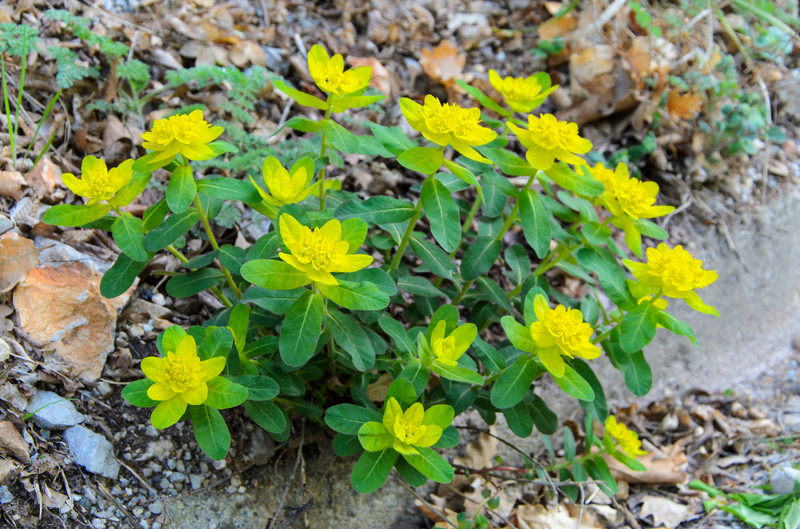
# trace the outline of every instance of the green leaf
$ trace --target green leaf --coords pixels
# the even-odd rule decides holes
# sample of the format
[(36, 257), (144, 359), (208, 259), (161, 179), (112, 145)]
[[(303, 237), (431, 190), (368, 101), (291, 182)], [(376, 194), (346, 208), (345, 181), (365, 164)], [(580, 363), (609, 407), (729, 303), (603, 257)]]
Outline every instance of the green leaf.
[(416, 396), (420, 396), (427, 386), (430, 378), (430, 371), (428, 367), (424, 366), (418, 358), (410, 360), (398, 377), (398, 379), (404, 379), (409, 381), (414, 389)]
[(447, 392), (445, 396), (445, 402), (453, 408), (455, 414), (461, 414), (472, 405), (476, 401), (478, 394), (477, 390), (468, 384), (462, 383), (454, 383)]
[(147, 260), (143, 261), (135, 261), (123, 254), (120, 254), (115, 262), (109, 270), (105, 272), (100, 283), (100, 291), (103, 296), (107, 298), (113, 298), (124, 294), (133, 284), (137, 276), (145, 267), (154, 254), (150, 254)]
[(536, 361), (524, 354), (511, 366), (503, 372), (493, 386), (491, 393), (491, 403), (496, 407), (500, 409), (510, 408), (522, 400), (530, 387), (538, 371)]
[(604, 482), (612, 494), (618, 494), (618, 486), (605, 460), (601, 456), (596, 456), (593, 460), (587, 461), (584, 464), (586, 465), (587, 471), (593, 478)]
[(185, 263), (180, 263), (179, 266), (189, 269), (197, 269), (206, 267), (214, 262), (218, 254), (218, 250), (213, 250), (206, 254), (196, 256), (190, 259)]
[(435, 239), (446, 252), (452, 252), (457, 248), (461, 240), (461, 229), (459, 211), (450, 193), (445, 186), (434, 177), (427, 177), (424, 182), (421, 191), (421, 200), (427, 217), (430, 223), (431, 232)]
[(363, 448), (357, 436), (338, 433), (334, 438), (332, 442), (332, 447), (335, 453), (340, 457), (349, 457), (363, 452)]
[(481, 208), (485, 216), (490, 218), (502, 220), (501, 216), (508, 202), (508, 196), (502, 190), (502, 188), (497, 186), (494, 181), (484, 178), (483, 193), (483, 199)]
[(239, 353), (243, 353), (248, 331), (250, 315), (250, 308), (245, 304), (238, 304), (232, 308), (229, 316), (228, 327), (234, 338), (234, 342)]
[(270, 362), (265, 359), (260, 359), (256, 361), (259, 367), (259, 371), (273, 379), (278, 383), (282, 394), (290, 396), (300, 396), (304, 394), (306, 390), (302, 379), (294, 373), (284, 371), (275, 364)]
[(442, 291), (437, 288), (426, 278), (416, 276), (407, 275), (399, 277), (397, 284), (397, 287), (404, 291), (412, 294), (431, 298), (444, 297), (445, 295)]
[(415, 447), (420, 454), (408, 455), (403, 454), (403, 458), (414, 468), (423, 474), (431, 480), (440, 483), (450, 483), (454, 477), (454, 471), (452, 466), (437, 453), (433, 449), (427, 448)]
[(501, 324), (512, 344), (516, 348), (529, 353), (534, 353), (537, 347), (533, 339), (529, 328), (520, 324), (511, 316), (504, 316), (501, 320)]
[(360, 218), (368, 222), (379, 224), (389, 224), (398, 223), (411, 218), (414, 214), (414, 205), (407, 201), (400, 200), (385, 196), (375, 196), (368, 199), (362, 203), (356, 200), (348, 200), (339, 205), (334, 212), (334, 217), (340, 220), (355, 218)]
[(672, 315), (660, 309), (658, 316), (658, 323), (675, 334), (688, 337), (694, 345), (698, 345), (694, 332), (690, 325), (676, 318)]
[(666, 240), (669, 235), (665, 230), (653, 222), (645, 219), (635, 219), (631, 222), (637, 230), (642, 234), (648, 237), (660, 240)]
[(632, 393), (638, 396), (644, 396), (651, 390), (653, 379), (652, 371), (646, 360), (643, 352), (639, 351), (629, 356), (630, 360), (624, 367), (624, 372), (626, 384)]
[(137, 172), (126, 186), (116, 193), (112, 198), (107, 201), (110, 205), (118, 207), (124, 207), (128, 205), (145, 190), (152, 177), (152, 173), (139, 173)]
[(194, 209), (189, 209), (182, 213), (172, 215), (155, 228), (148, 231), (144, 238), (144, 245), (147, 250), (151, 252), (155, 252), (165, 248), (187, 232), (200, 220), (200, 213)]
[(142, 216), (144, 234), (155, 228), (165, 219), (170, 210), (166, 202), (166, 198), (165, 197), (160, 200), (146, 209)]
[(639, 351), (652, 341), (656, 333), (659, 313), (659, 309), (649, 302), (643, 302), (624, 316), (620, 326), (620, 345), (625, 352), (631, 353)]
[(405, 360), (410, 360), (414, 353), (415, 347), (406, 330), (403, 325), (388, 314), (385, 314), (377, 321), (382, 330), (394, 340), (396, 352)]
[(358, 438), (364, 449), (370, 452), (379, 452), (391, 448), (394, 442), (395, 438), (381, 422), (368, 422), (361, 426), (358, 433)]
[(526, 240), (536, 253), (540, 259), (544, 258), (549, 252), (550, 248), (551, 234), (550, 215), (542, 203), (537, 192), (529, 189), (520, 195), (520, 218)]
[(458, 366), (450, 366), (434, 361), (431, 370), (441, 377), (458, 382), (463, 382), (471, 384), (482, 385), (484, 384), (484, 380), (482, 376), (474, 371)]
[(243, 293), (242, 302), (251, 302), (277, 315), (284, 315), (298, 298), (307, 290), (303, 288), (298, 288), (290, 290), (270, 290), (257, 286), (253, 286)]
[(353, 153), (357, 151), (359, 147), (359, 143), (358, 138), (343, 127), (330, 119), (323, 119), (320, 123), (320, 127), (326, 137), (328, 142), (335, 150), (347, 153)]
[(568, 364), (565, 367), (565, 371), (562, 377), (552, 377), (563, 391), (571, 396), (583, 401), (593, 401), (595, 397), (594, 391), (592, 389), (591, 385)]
[(322, 110), (327, 110), (330, 106), (327, 102), (323, 101), (316, 97), (287, 86), (283, 81), (273, 81), (273, 86), (277, 89), (290, 97), (303, 106), (315, 108)]
[(528, 406), (529, 412), (536, 427), (543, 435), (551, 435), (555, 433), (558, 427), (558, 419), (555, 413), (551, 411), (542, 398), (534, 394), (533, 399)]
[(481, 153), (488, 158), (495, 164), (505, 173), (512, 176), (531, 176), (536, 175), (537, 170), (526, 161), (520, 158), (511, 152), (503, 149), (495, 148), (482, 148)]
[(143, 246), (144, 236), (142, 229), (142, 220), (134, 217), (129, 212), (125, 212), (115, 220), (112, 225), (112, 232), (115, 242), (125, 255), (136, 261), (148, 261), (148, 253)]
[(321, 294), (341, 307), (351, 310), (360, 310), (364, 311), (379, 310), (386, 308), (389, 303), (389, 296), (372, 283), (366, 282), (357, 283), (340, 280), (338, 285), (326, 285), (322, 283), (317, 283), (317, 288)]
[(224, 327), (219, 327), (207, 333), (198, 348), (198, 355), (201, 360), (207, 360), (214, 357), (223, 356), (227, 357), (233, 347), (234, 341), (233, 335), (229, 329)]
[(449, 448), (454, 447), (459, 445), (460, 441), (458, 431), (454, 426), (450, 425), (445, 428), (442, 435), (438, 441), (431, 448)]
[(570, 361), (570, 364), (581, 377), (588, 382), (592, 389), (594, 394), (594, 399), (590, 401), (580, 400), (580, 404), (587, 412), (595, 417), (599, 423), (604, 424), (608, 414), (608, 407), (604, 391), (600, 382), (591, 368), (587, 363), (580, 359), (575, 358)]
[(595, 298), (590, 295), (586, 295), (581, 302), (580, 309), (583, 316), (583, 320), (593, 326), (598, 321), (599, 315), (599, 305)]
[(521, 285), (531, 272), (531, 261), (524, 246), (520, 244), (515, 244), (505, 249), (504, 255), (506, 263), (511, 269), (512, 273), (512, 279), (516, 285)]
[(205, 403), (208, 406), (215, 409), (228, 409), (240, 405), (248, 399), (248, 391), (245, 387), (231, 381), (223, 377), (217, 377), (207, 382), (208, 390), (208, 398)]
[[(284, 126), (303, 132), (310, 133), (314, 133), (320, 129), (320, 124), (316, 121), (298, 116), (294, 116), (287, 121)], [(273, 134), (273, 136), (278, 133), (280, 129)]]
[[(448, 160), (444, 158), (443, 162), (444, 166), (448, 169), (458, 178), (466, 184), (475, 186), (480, 197), (482, 190), (482, 186), (474, 174), (464, 167)], [(439, 173), (436, 177), (438, 178), (445, 173)]]
[(405, 136), (400, 127), (385, 127), (372, 122), (368, 122), (373, 134), (376, 136), (386, 149), (396, 156), (400, 155), (407, 150), (414, 148), (416, 144)]
[(496, 373), (502, 372), (506, 367), (506, 362), (502, 355), (498, 352), (496, 348), (484, 341), (478, 336), (472, 345), (472, 347), (478, 357), (485, 367)]
[(486, 293), (491, 301), (501, 307), (509, 313), (513, 314), (513, 308), (511, 302), (506, 293), (494, 280), (487, 276), (483, 275), (477, 278), (477, 282), (481, 290)]
[(581, 230), (583, 234), (590, 243), (598, 246), (606, 243), (611, 234), (611, 231), (609, 227), (600, 224), (596, 222), (586, 222)]
[(369, 340), (361, 327), (353, 318), (330, 307), (324, 317), (325, 326), (330, 332), (335, 342), (349, 354), (356, 369), (363, 372), (372, 368), (375, 362), (375, 352)]
[(231, 441), (230, 433), (221, 413), (217, 410), (204, 405), (190, 407), (191, 416), (196, 440), (198, 445), (208, 457), (214, 460), (223, 460), (227, 454)]
[(392, 398), (396, 399), (402, 408), (408, 408), (416, 401), (419, 394), (416, 392), (415, 388), (409, 380), (403, 377), (399, 377), (391, 383), (387, 390), (385, 401), (387, 402)]
[(132, 405), (139, 407), (152, 407), (157, 406), (159, 402), (152, 399), (147, 396), (147, 391), (155, 382), (146, 378), (127, 384), (122, 392), (122, 398)]
[(574, 171), (566, 163), (556, 163), (544, 173), (562, 188), (572, 191), (579, 195), (588, 196), (600, 196), (605, 190), (604, 186), (590, 175), (587, 175), (582, 172), (579, 174)]
[(355, 490), (361, 493), (367, 494), (375, 491), (384, 483), (392, 469), (399, 455), (394, 449), (388, 449), (381, 452), (364, 452), (354, 467), (351, 476), (351, 484)]
[(202, 268), (184, 275), (173, 276), (167, 283), (166, 288), (168, 294), (177, 298), (186, 298), (197, 294), (224, 281), (225, 277), (221, 270), (206, 268)]
[(277, 382), (271, 378), (266, 376), (250, 375), (242, 375), (234, 377), (227, 377), (230, 381), (246, 389), (248, 393), (247, 399), (251, 401), (264, 401), (273, 399), (280, 393), (280, 388)]
[(407, 483), (413, 487), (420, 487), (426, 484), (428, 480), (426, 476), (411, 466), (404, 458), (400, 457), (395, 461), (395, 467), (400, 475)]
[(282, 261), (270, 260), (253, 260), (245, 263), (241, 269), (241, 274), (244, 279), (253, 284), (269, 290), (292, 290), (307, 285), (311, 282), (306, 273), (295, 268), (289, 264)]
[(253, 401), (249, 400), (244, 403), (245, 410), (247, 413), (256, 424), (265, 430), (272, 433), (279, 433), (284, 431), (288, 425), (285, 414), (270, 400), (262, 401)]
[(368, 106), (378, 101), (385, 99), (386, 95), (375, 95), (373, 96), (362, 96), (344, 97), (340, 99), (334, 99), (331, 104), (332, 106), (332, 112), (337, 113), (353, 108), (360, 108)]
[(422, 147), (414, 147), (398, 155), (397, 162), (405, 168), (427, 175), (433, 174), (442, 166), (444, 158), (441, 149)]
[(279, 344), (281, 357), (286, 364), (295, 367), (302, 366), (314, 355), (322, 326), (324, 303), (321, 295), (306, 290), (289, 309), (281, 329)]
[(211, 197), (226, 200), (239, 200), (247, 204), (257, 204), (261, 202), (262, 198), (256, 189), (249, 181), (239, 180), (232, 178), (226, 178), (209, 178), (201, 179), (196, 181), (197, 193)]
[(496, 240), (490, 237), (483, 236), (476, 238), (466, 251), (461, 262), (461, 275), (467, 280), (472, 280), (481, 276), (490, 270), (496, 260), (499, 256), (502, 249), (502, 241)]
[(644, 472), (648, 470), (646, 466), (640, 462), (632, 458), (623, 452), (618, 450), (612, 453), (613, 457), (625, 465), (630, 469), (637, 472)]
[(170, 164), (175, 157), (173, 156), (172, 158), (152, 161), (163, 153), (159, 151), (156, 151), (147, 153), (147, 154), (136, 159), (132, 167), (133, 171), (141, 173), (151, 173)]
[(233, 275), (240, 275), (242, 265), (245, 263), (246, 250), (228, 244), (224, 245), (220, 246), (218, 257), (223, 266), (229, 270)]
[(192, 203), (196, 195), (197, 189), (191, 167), (187, 165), (179, 165), (173, 172), (170, 178), (166, 193), (166, 198), (168, 206), (173, 213), (182, 213), (187, 210)]
[(616, 262), (611, 262), (603, 258), (598, 252), (584, 248), (576, 252), (576, 256), (581, 266), (590, 270), (596, 272), (601, 285), (611, 301), (624, 310), (630, 310), (637, 306), (636, 300), (632, 295), (626, 282), (627, 278), (625, 273)]
[(568, 461), (574, 461), (576, 453), (576, 444), (574, 436), (571, 429), (569, 427), (565, 427), (563, 434), (564, 438), (563, 447), (564, 445), (565, 459)]
[(457, 281), (457, 271), (452, 259), (440, 248), (429, 241), (419, 238), (413, 234), (409, 241), (414, 252), (431, 272), (436, 275), (452, 281)]
[(252, 247), (248, 251), (245, 258), (248, 261), (272, 258), (279, 245), (276, 231), (272, 231), (260, 237)]
[(456, 82), (479, 102), (483, 106), (492, 110), (502, 116), (508, 116), (512, 113), (497, 104), (496, 102), (486, 95), (478, 88), (470, 85), (461, 79), (457, 79)]
[(103, 217), (111, 210), (111, 206), (104, 204), (82, 205), (69, 205), (64, 204), (50, 207), (45, 213), (43, 217), (43, 221), (48, 224), (67, 227), (78, 227), (90, 223)]
[(533, 428), (533, 421), (530, 415), (528, 407), (523, 400), (512, 407), (503, 410), (503, 414), (511, 431), (518, 437), (522, 438), (526, 438), (531, 435)]
[(325, 423), (336, 432), (348, 435), (357, 435), (362, 425), (368, 422), (382, 422), (382, 415), (378, 412), (374, 410), (352, 404), (340, 404), (328, 408), (325, 414)]

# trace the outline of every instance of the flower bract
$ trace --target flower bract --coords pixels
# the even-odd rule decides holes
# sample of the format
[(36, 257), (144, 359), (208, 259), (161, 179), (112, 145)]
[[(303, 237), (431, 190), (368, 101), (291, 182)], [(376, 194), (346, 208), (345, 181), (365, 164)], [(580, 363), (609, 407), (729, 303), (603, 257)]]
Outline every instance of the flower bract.
[(88, 204), (94, 204), (111, 198), (131, 181), (133, 174), (133, 160), (127, 160), (115, 168), (108, 169), (105, 162), (93, 156), (87, 156), (82, 160), (80, 180), (68, 172), (62, 175), (63, 183), (77, 195), (89, 198)]
[(444, 430), (451, 424), (454, 417), (454, 410), (448, 405), (434, 405), (426, 411), (421, 403), (416, 402), (404, 411), (396, 398), (390, 397), (386, 403), (382, 422), (369, 422), (362, 425), (358, 435), (363, 447), (368, 451), (380, 451), (391, 448), (404, 455), (412, 455), (420, 453), (417, 449), (430, 447), (440, 439)]
[(453, 330), (449, 335), (445, 336), (446, 328), (446, 322), (442, 320), (438, 322), (431, 335), (430, 342), (431, 353), (433, 357), (433, 361), (448, 366), (456, 366), (458, 360), (469, 348), (477, 336), (477, 327), (470, 323), (462, 325)]
[(344, 95), (354, 93), (367, 87), (371, 81), (372, 67), (364, 66), (344, 71), (344, 58), (339, 54), (330, 57), (323, 47), (317, 44), (310, 49), (308, 56), (308, 66), (310, 74), (319, 88), (324, 92), (337, 95)]
[(143, 147), (158, 154), (152, 158), (149, 162), (168, 164), (179, 154), (190, 160), (207, 160), (215, 157), (215, 153), (207, 144), (218, 138), (224, 130), (222, 127), (213, 127), (205, 121), (201, 110), (196, 110), (188, 114), (177, 115), (155, 121), (151, 131), (142, 134)]
[(539, 357), (545, 367), (552, 375), (560, 378), (564, 375), (565, 365), (562, 355), (569, 357), (578, 357), (586, 359), (593, 359), (600, 356), (600, 348), (591, 342), (592, 328), (588, 323), (583, 322), (581, 310), (567, 309), (562, 305), (558, 305), (555, 309), (551, 309), (547, 300), (544, 295), (537, 295), (534, 299), (534, 311), (538, 321), (531, 324), (530, 329), (532, 339), (539, 348)]
[(208, 399), (208, 389), (207, 382), (220, 375), (226, 365), (226, 358), (222, 356), (201, 361), (198, 355), (195, 340), (190, 336), (184, 336), (174, 351), (166, 351), (165, 357), (147, 357), (141, 361), (142, 370), (147, 378), (155, 382), (147, 391), (147, 397), (161, 402), (154, 410), (150, 420), (155, 428), (165, 428), (177, 422), (186, 410), (187, 405), (201, 405)]
[(641, 442), (636, 433), (628, 429), (624, 424), (618, 423), (614, 415), (610, 415), (607, 420), (605, 425), (606, 431), (612, 438), (616, 440), (620, 448), (631, 457), (635, 458), (636, 456), (648, 454), (646, 451), (641, 450)]
[(470, 159), (484, 163), (492, 163), (477, 152), (474, 147), (484, 145), (496, 139), (497, 133), (480, 125), (480, 108), (463, 108), (455, 104), (441, 104), (437, 98), (431, 95), (426, 95), (423, 106), (407, 98), (402, 98), (400, 102), (402, 112), (410, 125), (427, 139), (440, 146), (450, 145), (458, 152)]
[(307, 170), (304, 166), (295, 167), (291, 175), (274, 156), (266, 158), (263, 167), (263, 176), (268, 192), (259, 187), (251, 176), (251, 181), (266, 202), (278, 209), (286, 204), (299, 203), (310, 195), (314, 189), (309, 184), (314, 175), (308, 175)]
[(578, 155), (587, 153), (592, 147), (592, 142), (579, 136), (577, 123), (563, 122), (558, 120), (551, 114), (544, 114), (539, 117), (528, 115), (528, 130), (509, 123), (509, 127), (516, 134), (520, 141), (527, 149), (526, 157), (529, 163), (536, 169), (546, 171), (552, 167), (556, 159), (572, 165), (580, 165), (586, 162)]
[(509, 76), (502, 79), (495, 70), (489, 70), (489, 79), (491, 84), (503, 97), (508, 106), (513, 110), (522, 113), (529, 113), (535, 108), (541, 105), (547, 97), (549, 95), (559, 87), (557, 86), (542, 86), (538, 77), (534, 76), (514, 78)]
[(342, 239), (342, 226), (340, 220), (332, 219), (320, 228), (311, 229), (301, 224), (289, 214), (280, 215), (279, 228), (281, 237), (289, 253), (280, 252), (279, 257), (285, 262), (305, 273), (312, 282), (320, 282), (327, 285), (338, 285), (332, 273), (355, 272), (370, 265), (373, 260), (372, 256), (357, 254), (348, 241)]

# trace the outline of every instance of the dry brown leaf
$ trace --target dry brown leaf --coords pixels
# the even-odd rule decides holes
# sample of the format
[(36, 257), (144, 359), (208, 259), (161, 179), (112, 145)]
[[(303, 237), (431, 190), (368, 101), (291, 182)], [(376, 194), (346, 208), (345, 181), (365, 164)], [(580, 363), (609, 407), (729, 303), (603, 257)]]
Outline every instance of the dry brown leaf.
[(26, 278), (32, 269), (38, 265), (38, 255), (41, 249), (35, 247), (31, 240), (11, 234), (13, 235), (0, 238), (0, 292), (5, 292), (11, 289)]
[(628, 57), (631, 64), (638, 74), (640, 78), (646, 77), (650, 72), (650, 39), (644, 36), (640, 36), (633, 39), (631, 46), (628, 51)]
[(378, 380), (368, 385), (366, 393), (367, 397), (372, 401), (377, 402), (382, 402), (385, 400), (388, 388), (392, 382), (391, 376), (385, 373), (380, 376)]
[(566, 507), (562, 505), (547, 508), (540, 504), (532, 506), (523, 504), (516, 509), (517, 519), (520, 523), (520, 529), (593, 529), (596, 525), (590, 521), (590, 517), (585, 516), (580, 521), (580, 525), (578, 519), (572, 517)]
[(350, 56), (347, 59), (349, 65), (354, 68), (365, 66), (370, 66), (372, 69), (372, 75), (370, 85), (379, 90), (387, 96), (390, 96), (392, 91), (391, 74), (383, 65), (379, 60), (373, 57), (366, 58), (362, 57), (354, 57)]
[(267, 67), (267, 58), (266, 54), (259, 44), (253, 41), (243, 41), (234, 45), (230, 52), (230, 59), (233, 64), (240, 68), (244, 68), (250, 64), (263, 67)]
[(578, 83), (584, 86), (588, 85), (599, 76), (610, 73), (614, 68), (614, 64), (613, 60), (615, 56), (614, 49), (607, 45), (599, 45), (586, 48), (577, 53), (573, 53), (570, 57), (570, 64), (569, 68), (572, 84)]
[(110, 168), (118, 165), (130, 157), (133, 144), (131, 133), (120, 120), (113, 116), (109, 116), (105, 125), (102, 138), (103, 142), (103, 157)]
[(442, 41), (439, 46), (432, 49), (422, 49), (420, 63), (425, 73), (434, 80), (438, 81), (447, 86), (455, 84), (456, 80), (461, 78), (463, 74), (463, 69), (466, 63), (466, 54), (462, 53), (458, 53), (458, 48), (448, 41)]
[(675, 485), (685, 483), (689, 477), (685, 471), (688, 461), (683, 449), (679, 444), (662, 447), (660, 454), (652, 450), (645, 455), (639, 456), (635, 459), (643, 464), (648, 470), (644, 472), (633, 471), (609, 455), (604, 455), (603, 458), (608, 464), (614, 478), (629, 483), (635, 483), (657, 485)]
[(666, 528), (675, 529), (682, 523), (695, 517), (694, 511), (691, 507), (677, 503), (669, 499), (662, 497), (648, 495), (644, 497), (641, 510), (639, 517), (642, 519), (652, 515), (654, 524), (662, 525)]
[(578, 23), (577, 17), (571, 12), (560, 18), (551, 18), (539, 26), (538, 31), (540, 39), (547, 40), (551, 40), (557, 37), (562, 36), (576, 27)]
[(674, 91), (669, 94), (667, 102), (667, 108), (673, 118), (688, 119), (693, 119), (699, 112), (702, 107), (703, 101), (701, 95), (697, 93), (679, 94)]
[(46, 154), (26, 177), (28, 186), (32, 187), (40, 197), (51, 195), (57, 187), (64, 187), (62, 177), (62, 171), (60, 167), (51, 161), (52, 160)]
[[(476, 441), (468, 443), (464, 455), (454, 458), (454, 463), (474, 469), (490, 468), (494, 466), (494, 458), (497, 453), (498, 440), (482, 432)], [(489, 432), (494, 433), (494, 427), (491, 427)]]
[(22, 186), (27, 184), (20, 172), (14, 171), (0, 171), (0, 196), (4, 196), (19, 200), (22, 192)]

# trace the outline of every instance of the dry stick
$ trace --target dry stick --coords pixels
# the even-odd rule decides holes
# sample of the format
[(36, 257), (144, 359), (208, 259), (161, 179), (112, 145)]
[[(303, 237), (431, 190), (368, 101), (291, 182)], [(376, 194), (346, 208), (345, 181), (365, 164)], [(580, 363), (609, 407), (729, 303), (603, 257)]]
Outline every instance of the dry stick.
[(766, 108), (767, 133), (762, 173), (762, 203), (766, 204), (767, 198), (767, 184), (771, 154), (770, 152), (772, 143), (769, 136), (769, 131), (772, 127), (772, 109), (770, 97), (767, 87), (760, 73), (754, 72), (763, 96)]
[[(497, 511), (488, 506), (488, 504), (482, 506), (502, 520), (510, 527), (514, 527), (513, 526), (510, 521), (503, 515)], [(465, 499), (479, 506), (482, 505), (475, 500), (467, 496), (462, 492), (457, 489), (450, 484), (447, 484), (447, 487), (451, 489), (451, 490)]]
[(298, 447), (298, 453), (295, 464), (283, 494), (279, 503), (279, 505), (268, 525), (266, 529), (272, 529), (274, 524), (284, 507), (286, 499), (298, 469), (298, 467), (302, 459), (302, 451), (304, 444), (304, 440), (305, 418), (303, 418), (301, 422), (301, 430), (300, 443)]
[(427, 501), (417, 492), (409, 485), (397, 473), (398, 480), (412, 495), (426, 506), (433, 512), (443, 520), (453, 527), (458, 528), (455, 524), (448, 519), (446, 515), (442, 513), (439, 509), (435, 507)]
[(638, 522), (628, 508), (618, 503), (615, 497), (612, 495), (610, 498), (615, 508), (620, 512), (621, 512), (632, 529), (642, 529)]
[(95, 483), (105, 497), (113, 502), (118, 510), (123, 513), (125, 517), (131, 525), (131, 527), (136, 527), (137, 523), (136, 521), (127, 510), (106, 488), (101, 482), (98, 481)]

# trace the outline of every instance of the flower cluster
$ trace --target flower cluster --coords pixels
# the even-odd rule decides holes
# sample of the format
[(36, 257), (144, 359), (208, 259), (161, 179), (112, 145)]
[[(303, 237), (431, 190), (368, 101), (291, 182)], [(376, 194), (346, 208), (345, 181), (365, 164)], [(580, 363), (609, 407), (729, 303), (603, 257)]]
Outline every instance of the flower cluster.
[(360, 67), (345, 71), (343, 57), (338, 53), (331, 58), (322, 46), (315, 44), (308, 53), (308, 64), (309, 72), (318, 87), (324, 92), (340, 96), (356, 92), (365, 88), (369, 85), (372, 73), (372, 68), (367, 66)]
[(551, 114), (544, 114), (539, 117), (528, 115), (528, 130), (509, 123), (509, 126), (527, 150), (526, 157), (529, 163), (535, 168), (544, 171), (549, 170), (557, 160), (574, 165), (581, 165), (586, 162), (579, 155), (585, 154), (591, 150), (592, 142), (579, 136), (577, 124), (559, 121)]
[(309, 185), (314, 175), (309, 175), (305, 166), (294, 167), (291, 175), (273, 155), (265, 159), (263, 166), (263, 178), (269, 192), (264, 190), (250, 177), (252, 183), (266, 203), (278, 209), (285, 205), (300, 202), (309, 196), (314, 189)]
[(512, 110), (522, 113), (527, 113), (540, 106), (549, 95), (559, 87), (557, 86), (551, 86), (546, 88), (541, 85), (538, 76), (530, 76), (526, 78), (513, 78), (509, 76), (503, 78), (493, 69), (489, 71), (489, 79), (491, 84), (503, 97), (505, 101)]
[(142, 133), (143, 147), (157, 154), (148, 161), (152, 163), (167, 164), (174, 160), (176, 156), (180, 155), (189, 160), (209, 160), (217, 155), (207, 144), (217, 139), (224, 131), (223, 127), (212, 126), (204, 120), (202, 110), (195, 110), (188, 115), (180, 114), (164, 119), (156, 120), (151, 131)]
[(454, 415), (453, 409), (446, 405), (437, 405), (430, 408), (426, 411), (421, 403), (416, 402), (404, 411), (395, 397), (390, 397), (386, 403), (382, 422), (367, 422), (359, 430), (359, 439), (366, 450), (373, 452), (385, 450), (391, 448), (403, 455), (414, 455), (419, 454), (419, 448), (426, 448), (435, 444), (441, 437), (443, 432), (452, 422)]
[(105, 162), (93, 156), (87, 156), (82, 160), (81, 170), (82, 174), (80, 179), (69, 173), (62, 174), (63, 183), (75, 194), (89, 199), (88, 204), (93, 204), (110, 199), (130, 182), (133, 176), (133, 160), (127, 160), (115, 168), (108, 169)]
[(605, 423), (606, 431), (618, 444), (618, 445), (625, 453), (634, 458), (639, 455), (644, 455), (648, 453), (640, 449), (642, 444), (636, 433), (628, 429), (624, 424), (618, 423), (614, 415), (610, 415)]
[(671, 213), (675, 208), (671, 206), (656, 206), (655, 204), (659, 189), (658, 183), (650, 181), (645, 182), (630, 176), (627, 165), (623, 163), (619, 163), (614, 171), (608, 169), (600, 163), (590, 170), (594, 177), (604, 185), (605, 191), (601, 198), (605, 206), (616, 216), (621, 216), (625, 215), (631, 219), (647, 219), (659, 217)]
[(446, 321), (440, 321), (433, 330), (430, 341), (431, 353), (434, 361), (446, 366), (456, 366), (460, 357), (467, 351), (474, 341), (477, 336), (477, 327), (473, 324), (469, 323), (458, 327), (445, 337), (446, 327)]

